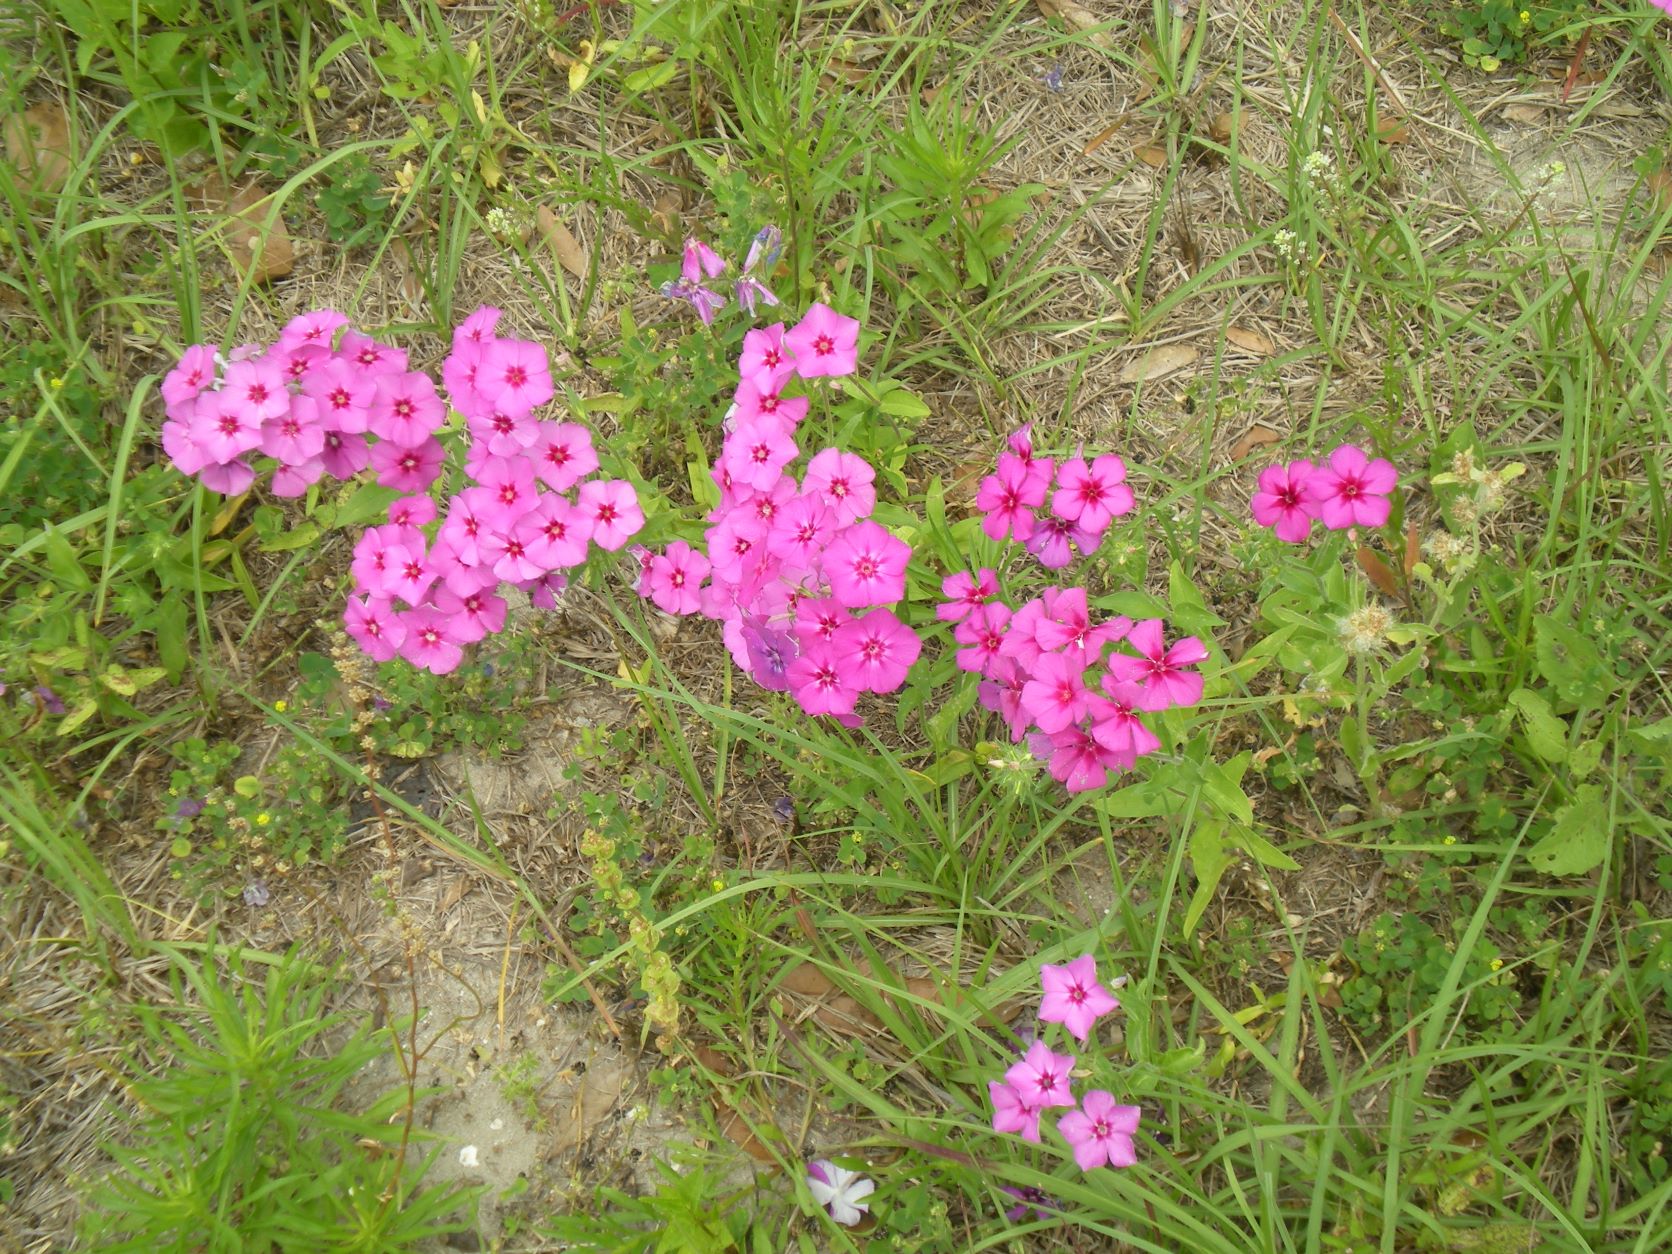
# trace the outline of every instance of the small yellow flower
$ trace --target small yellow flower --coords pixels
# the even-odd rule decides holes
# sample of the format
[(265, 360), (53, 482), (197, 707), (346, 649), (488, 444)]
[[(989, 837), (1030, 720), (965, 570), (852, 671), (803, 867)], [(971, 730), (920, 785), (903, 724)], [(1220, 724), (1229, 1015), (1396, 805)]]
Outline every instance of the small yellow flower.
[(1519, 21), (1523, 26), (1530, 24), (1531, 20), (1530, 12), (1526, 10), (1522, 10), (1518, 15)]
[(715, 878), (711, 883), (711, 890), (717, 893), (723, 891), (725, 887), (725, 882), (719, 878)]
[(264, 811), (259, 813), (255, 817), (256, 826), (264, 827), (270, 824), (271, 820), (271, 815)]
[(288, 701), (281, 699), (275, 702), (274, 707), (277, 712), (282, 713), (288, 710)]
[(1502, 958), (1494, 958), (1490, 963), (1490, 969), (1495, 972), (1501, 969), (1504, 964)]
[(64, 380), (59, 377), (52, 377), (49, 381), (49, 386), (55, 391), (63, 388), (64, 384)]

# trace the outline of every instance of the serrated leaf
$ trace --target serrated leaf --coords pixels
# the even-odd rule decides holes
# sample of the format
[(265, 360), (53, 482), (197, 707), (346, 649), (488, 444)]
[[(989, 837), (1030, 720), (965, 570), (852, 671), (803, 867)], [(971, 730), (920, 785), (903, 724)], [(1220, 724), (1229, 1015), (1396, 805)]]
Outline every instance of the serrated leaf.
[(1608, 854), (1611, 834), (1601, 785), (1585, 784), (1576, 789), (1573, 799), (1558, 812), (1553, 826), (1527, 853), (1528, 863), (1546, 874), (1560, 876), (1584, 874), (1601, 864)]
[(1530, 745), (1536, 755), (1546, 762), (1554, 764), (1566, 761), (1568, 757), (1567, 743), (1568, 725), (1553, 713), (1547, 700), (1537, 692), (1524, 688), (1518, 688), (1507, 698), (1519, 713)]

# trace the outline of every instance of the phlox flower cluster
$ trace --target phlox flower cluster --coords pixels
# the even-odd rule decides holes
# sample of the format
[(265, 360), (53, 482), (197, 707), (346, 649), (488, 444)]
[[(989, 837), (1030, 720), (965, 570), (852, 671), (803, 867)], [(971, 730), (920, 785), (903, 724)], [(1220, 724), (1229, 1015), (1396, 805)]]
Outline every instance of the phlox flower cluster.
[[(458, 667), (465, 647), (504, 627), (507, 608), (503, 584), (525, 590), (533, 604), (549, 608), (564, 585), (565, 571), (586, 561), (590, 545), (620, 550), (644, 523), (632, 484), (592, 476), (599, 464), (586, 427), (539, 418), (536, 411), (555, 395), (546, 353), (539, 344), (495, 335), (500, 310), (483, 306), (457, 327), (442, 372), (446, 402), (427, 373), (408, 370), (405, 353), (362, 336), (335, 311), (316, 311), (291, 320), (272, 349), (239, 349), (226, 364), (207, 346), (192, 346), (162, 385), (168, 416), (162, 442), (177, 467), (223, 493), (247, 491), (256, 476), (248, 456), (257, 449), (276, 460), (272, 488), (276, 495), (298, 495), (323, 475), (349, 479), (371, 466), (378, 483), (404, 493), (389, 506), (388, 523), (365, 530), (354, 547), (345, 628), (368, 655), (382, 662), (397, 656), (440, 675)], [(429, 492), (447, 456), (437, 435), (446, 420), (449, 403), (464, 418), (471, 439), (464, 469), (469, 483), (439, 509)]]
[[(726, 302), (726, 298), (709, 287), (705, 281), (717, 279), (725, 272), (726, 263), (711, 247), (693, 238), (684, 243), (680, 278), (662, 284), (662, 296), (690, 304), (704, 325), (711, 325), (716, 315)], [(778, 299), (764, 284), (759, 276), (769, 274), (781, 253), (781, 232), (773, 225), (761, 229), (752, 240), (739, 275), (733, 285), (739, 305), (753, 315), (757, 302), (769, 307), (779, 305)]]
[[(1006, 721), (1014, 743), (1026, 740), (1031, 751), (1071, 793), (1104, 786), (1110, 771), (1125, 771), (1161, 745), (1140, 715), (1197, 703), (1203, 692), (1203, 678), (1192, 668), (1209, 655), (1200, 640), (1190, 636), (1168, 644), (1161, 619), (1094, 618), (1085, 587), (1050, 588), (1015, 609), (1000, 599), (995, 572), (984, 568), (975, 573), (957, 572), (944, 581), (938, 617), (953, 624), (957, 668), (980, 675), (979, 700)], [(1052, 521), (1065, 521), (1055, 502), (1070, 494), (1068, 527), (1090, 527), (1085, 537), (1072, 542), (1084, 553), (1094, 548), (1111, 519), (1132, 509), (1134, 501), (1120, 458), (1107, 454), (1088, 462), (1079, 456), (1057, 469)], [(1052, 479), (1052, 460), (1034, 456), (1025, 427), (999, 458), (999, 472), (985, 481), (984, 530), (996, 538), (1037, 535), (1052, 522), (1036, 520), (1025, 500), (1043, 501), (1043, 485)], [(1007, 478), (1014, 484), (1032, 483), (1025, 496), (1003, 497), (1000, 488)]]
[(642, 552), (638, 591), (669, 614), (701, 614), (723, 623), (723, 639), (735, 663), (765, 689), (789, 692), (806, 712), (857, 724), (854, 709), (861, 693), (897, 690), (922, 649), (920, 639), (893, 611), (903, 597), (910, 547), (870, 518), (875, 503), (874, 470), (862, 457), (831, 447), (812, 454), (796, 474), (803, 455), (796, 433), (809, 408), (809, 398), (789, 391), (799, 381), (850, 375), (857, 366), (858, 322), (816, 302), (792, 329), (781, 323), (747, 332), (720, 455), (711, 468), (721, 499), (709, 516), (702, 549), (677, 541), (660, 553)]
[(1355, 445), (1344, 444), (1333, 450), (1326, 462), (1318, 466), (1306, 458), (1268, 467), (1259, 474), (1257, 489), (1250, 503), (1255, 522), (1272, 528), (1279, 540), (1295, 544), (1308, 540), (1313, 522), (1320, 519), (1328, 530), (1343, 530), (1353, 527), (1380, 527), (1386, 523), (1391, 509), (1389, 496), (1398, 482), (1395, 467), (1384, 459), (1372, 458)]
[[(1071, 1083), (1075, 1056), (1055, 1053), (1043, 1040), (1034, 1040), (1020, 1060), (1006, 1070), (1003, 1081), (988, 1081), (993, 1130), (1041, 1144), (1040, 1119), (1046, 1110), (1068, 1108), (1055, 1125), (1069, 1145), (1080, 1168), (1087, 1172), (1103, 1166), (1126, 1167), (1136, 1164), (1135, 1136), (1141, 1116), (1139, 1107), (1118, 1104), (1108, 1091), (1092, 1089), (1077, 1100)], [(1097, 1019), (1119, 1007), (1118, 999), (1098, 981), (1094, 958), (1088, 953), (1063, 966), (1042, 964), (1042, 999), (1038, 1017), (1042, 1022), (1059, 1024), (1084, 1043)], [(1027, 1199), (1033, 1209), (1049, 1209), (1044, 1198)]]
[(1110, 453), (1087, 460), (1082, 454), (1058, 463), (1052, 458), (1035, 456), (1028, 426), (1011, 436), (1008, 449), (999, 455), (995, 472), (982, 480), (974, 503), (983, 515), (982, 529), (990, 539), (1020, 542), (1046, 569), (1060, 569), (1097, 549), (1112, 520), (1133, 510), (1136, 499), (1126, 481), (1126, 467), (1121, 458)]

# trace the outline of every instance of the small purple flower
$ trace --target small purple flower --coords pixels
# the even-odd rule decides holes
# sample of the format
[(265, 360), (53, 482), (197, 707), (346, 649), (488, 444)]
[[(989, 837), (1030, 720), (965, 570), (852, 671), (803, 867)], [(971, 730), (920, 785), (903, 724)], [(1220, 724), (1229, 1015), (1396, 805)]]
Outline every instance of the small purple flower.
[(705, 287), (702, 281), (705, 275), (711, 279), (724, 271), (724, 262), (707, 245), (690, 238), (685, 245), (680, 279), (663, 284), (661, 291), (663, 297), (685, 301), (693, 306), (704, 325), (711, 325), (716, 314), (725, 302), (725, 298)]
[(393, 703), (379, 695), (374, 695), (373, 700), (373, 707), (376, 712), (386, 712), (393, 708)]
[(268, 905), (271, 898), (269, 887), (262, 881), (256, 880), (246, 885), (242, 892), (242, 898), (245, 904), (253, 908), (260, 908)]
[(194, 818), (204, 811), (204, 803), (201, 799), (193, 798), (182, 798), (176, 806), (173, 816), (176, 820), (184, 820)]
[(784, 691), (788, 688), (787, 669), (799, 654), (794, 639), (786, 633), (771, 627), (759, 619), (750, 619), (743, 622), (742, 634), (752, 667), (751, 674), (761, 687), (770, 691)]
[(1038, 76), (1038, 80), (1049, 90), (1055, 93), (1060, 93), (1063, 89), (1063, 66), (1059, 63), (1053, 63), (1049, 69), (1043, 74)]
[(779, 305), (779, 299), (754, 276), (755, 266), (760, 265), (762, 274), (769, 274), (781, 253), (781, 232), (774, 226), (766, 226), (757, 233), (749, 248), (741, 275), (734, 285), (738, 303), (753, 316), (757, 300), (770, 307)]
[(795, 808), (793, 800), (788, 796), (780, 796), (774, 802), (772, 808), (775, 817), (779, 822), (787, 825), (793, 822), (795, 818)]
[(61, 715), (65, 713), (65, 706), (59, 697), (48, 686), (40, 685), (34, 690), (36, 698), (49, 715)]
[(1047, 1219), (1059, 1209), (1059, 1204), (1049, 1195), (1042, 1190), (1031, 1186), (1001, 1186), (1000, 1191), (1018, 1199), (1018, 1204), (1006, 1211), (1006, 1218), (1013, 1222), (1021, 1221), (1031, 1217), (1037, 1219)]

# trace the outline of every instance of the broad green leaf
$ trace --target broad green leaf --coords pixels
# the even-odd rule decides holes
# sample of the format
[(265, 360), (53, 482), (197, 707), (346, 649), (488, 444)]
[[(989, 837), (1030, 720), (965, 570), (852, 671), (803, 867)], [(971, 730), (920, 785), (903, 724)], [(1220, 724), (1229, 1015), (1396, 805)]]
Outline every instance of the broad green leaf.
[(1592, 773), (1600, 763), (1604, 747), (1600, 739), (1589, 739), (1582, 742), (1574, 748), (1569, 756), (1569, 767), (1576, 779), (1582, 779)]
[(1190, 855), (1193, 869), (1198, 881), (1185, 915), (1183, 925), (1185, 935), (1192, 935), (1206, 909), (1211, 902), (1220, 879), (1232, 860), (1225, 850), (1222, 839), (1223, 825), (1216, 820), (1208, 820), (1198, 825), (1190, 840)]
[(1510, 694), (1509, 701), (1519, 712), (1530, 744), (1534, 752), (1546, 762), (1554, 764), (1566, 761), (1568, 757), (1567, 743), (1568, 725), (1553, 713), (1547, 700), (1541, 694), (1525, 688), (1519, 688)]
[(1560, 876), (1584, 874), (1601, 864), (1608, 854), (1611, 833), (1603, 789), (1600, 785), (1586, 784), (1576, 789), (1573, 799), (1558, 812), (1553, 827), (1527, 853), (1528, 863), (1546, 874)]
[(1231, 829), (1231, 839), (1257, 861), (1264, 866), (1291, 871), (1300, 870), (1300, 864), (1273, 844), (1251, 827), (1238, 826)]
[(84, 591), (92, 588), (91, 579), (81, 565), (74, 549), (63, 535), (49, 525), (43, 537), (42, 546), (49, 568), (58, 580), (76, 589)]
[[(1251, 825), (1253, 821), (1253, 804), (1240, 786), (1241, 770), (1236, 767), (1233, 763), (1206, 762), (1200, 770), (1204, 794), (1220, 813), (1244, 825)], [(1246, 759), (1241, 768), (1246, 769)]]
[(1602, 705), (1608, 695), (1610, 677), (1607, 667), (1595, 644), (1580, 631), (1550, 616), (1541, 616), (1534, 621), (1535, 658), (1539, 672), (1564, 701), (1584, 706)]
[(86, 698), (79, 703), (76, 708), (66, 715), (57, 727), (57, 735), (61, 737), (71, 734), (89, 720), (97, 710), (97, 702), (92, 698)]
[(305, 547), (315, 542), (321, 534), (321, 528), (315, 522), (305, 521), (298, 526), (282, 534), (261, 542), (260, 547), (264, 552), (285, 552)]
[(1216, 626), (1223, 626), (1225, 621), (1209, 609), (1203, 597), (1185, 573), (1180, 563), (1173, 561), (1169, 567), (1169, 586), (1168, 597), (1171, 609), (1170, 619), (1173, 625), (1183, 633), (1211, 637), (1211, 629)]

